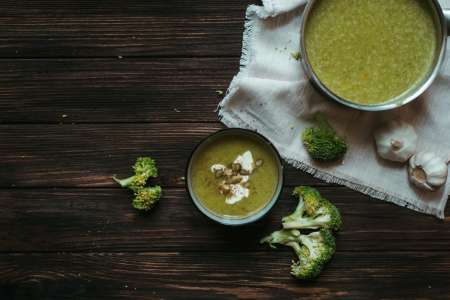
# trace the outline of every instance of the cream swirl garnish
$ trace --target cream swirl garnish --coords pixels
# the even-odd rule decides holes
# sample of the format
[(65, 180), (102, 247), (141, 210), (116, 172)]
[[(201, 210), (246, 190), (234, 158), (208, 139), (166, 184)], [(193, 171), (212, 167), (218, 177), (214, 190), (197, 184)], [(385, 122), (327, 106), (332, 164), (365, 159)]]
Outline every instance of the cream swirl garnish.
[(218, 187), (219, 193), (226, 196), (225, 202), (229, 205), (233, 205), (250, 196), (249, 181), (252, 174), (256, 166), (262, 166), (262, 160), (254, 161), (251, 151), (247, 151), (242, 154), (237, 156), (229, 168), (222, 164), (215, 164), (211, 166), (210, 170), (214, 173), (216, 178), (221, 180)]

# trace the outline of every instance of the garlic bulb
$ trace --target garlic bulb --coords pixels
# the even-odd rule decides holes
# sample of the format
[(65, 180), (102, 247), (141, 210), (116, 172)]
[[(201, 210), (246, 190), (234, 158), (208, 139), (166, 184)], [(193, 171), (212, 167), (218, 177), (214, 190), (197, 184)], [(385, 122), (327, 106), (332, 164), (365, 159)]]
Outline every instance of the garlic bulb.
[(401, 162), (405, 162), (416, 152), (417, 144), (417, 135), (413, 127), (407, 123), (396, 121), (391, 121), (375, 131), (374, 135), (378, 154), (383, 158), (392, 161)]
[(446, 183), (447, 178), (448, 174), (448, 169), (447, 162), (443, 159), (435, 154), (431, 152), (419, 152), (410, 159), (408, 172), (410, 181), (416, 186), (420, 188), (425, 190), (434, 191)]

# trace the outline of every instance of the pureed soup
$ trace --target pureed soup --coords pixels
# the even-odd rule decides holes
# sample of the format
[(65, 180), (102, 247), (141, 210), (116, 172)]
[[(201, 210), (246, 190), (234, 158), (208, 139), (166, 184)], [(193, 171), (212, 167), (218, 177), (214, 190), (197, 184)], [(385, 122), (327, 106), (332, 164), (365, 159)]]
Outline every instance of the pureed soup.
[(192, 190), (202, 205), (212, 213), (221, 217), (234, 218), (244, 218), (259, 211), (267, 205), (272, 199), (276, 190), (279, 178), (277, 161), (268, 145), (250, 136), (232, 135), (227, 135), (219, 137), (198, 151), (192, 161), (190, 175), (192, 183)]
[(361, 104), (370, 105), (383, 103), (403, 94), (413, 88), (423, 80), (432, 67), (438, 40), (438, 30), (434, 20), (432, 7), (430, 1), (418, 0), (318, 0), (312, 9), (307, 21), (305, 32), (305, 46), (309, 62), (318, 79), (330, 90), (335, 94), (349, 101)]

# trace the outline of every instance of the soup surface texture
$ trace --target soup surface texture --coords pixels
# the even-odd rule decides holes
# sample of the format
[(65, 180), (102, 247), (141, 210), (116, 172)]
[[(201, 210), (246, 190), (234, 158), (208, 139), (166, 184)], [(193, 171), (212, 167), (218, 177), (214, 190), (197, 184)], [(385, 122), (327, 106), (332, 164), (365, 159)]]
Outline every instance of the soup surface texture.
[[(262, 209), (272, 198), (275, 192), (278, 181), (278, 174), (277, 161), (270, 150), (269, 146), (252, 137), (234, 136), (227, 136), (219, 137), (198, 151), (192, 161), (190, 174), (193, 192), (197, 197), (204, 207), (214, 214), (222, 217), (239, 218), (244, 218)], [(218, 165), (230, 167), (237, 157), (242, 157), (244, 153), (250, 154), (252, 155), (254, 169), (248, 177), (245, 186), (248, 190), (248, 197), (240, 199), (231, 199), (230, 195), (225, 195), (217, 188), (224, 181), (223, 177), (219, 178), (211, 169)], [(255, 166), (256, 161), (262, 162), (260, 166)]]
[(413, 88), (422, 80), (432, 67), (437, 45), (438, 31), (433, 18), (433, 11), (428, 1), (418, 0), (318, 0), (312, 9), (307, 22), (305, 36), (305, 45), (308, 58), (315, 74), (333, 93), (352, 102), (370, 105), (384, 103), (404, 93)]

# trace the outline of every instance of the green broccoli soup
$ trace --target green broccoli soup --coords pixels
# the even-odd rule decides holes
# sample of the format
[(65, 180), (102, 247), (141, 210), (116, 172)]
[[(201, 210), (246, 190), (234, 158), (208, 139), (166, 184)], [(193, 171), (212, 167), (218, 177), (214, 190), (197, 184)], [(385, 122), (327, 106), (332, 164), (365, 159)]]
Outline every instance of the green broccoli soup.
[(312, 9), (307, 21), (305, 33), (305, 46), (308, 58), (314, 73), (325, 86), (335, 94), (352, 102), (369, 105), (382, 103), (401, 95), (413, 88), (423, 79), (432, 67), (438, 40), (439, 31), (434, 21), (434, 12), (429, 1), (417, 0), (318, 0)]
[(279, 177), (277, 160), (268, 145), (251, 136), (225, 135), (218, 138), (197, 151), (191, 162), (190, 175), (193, 192), (204, 207), (212, 213), (221, 217), (238, 218), (244, 218), (257, 212), (270, 202), (276, 190)]

